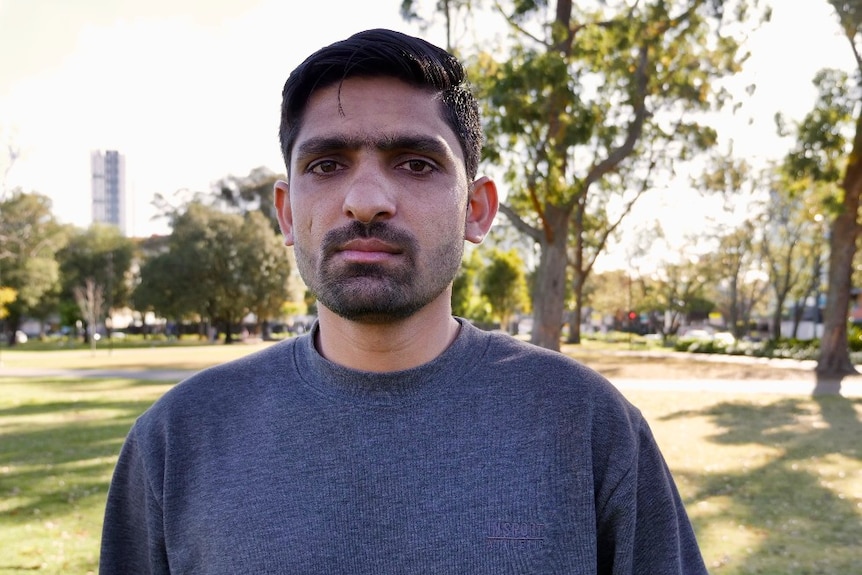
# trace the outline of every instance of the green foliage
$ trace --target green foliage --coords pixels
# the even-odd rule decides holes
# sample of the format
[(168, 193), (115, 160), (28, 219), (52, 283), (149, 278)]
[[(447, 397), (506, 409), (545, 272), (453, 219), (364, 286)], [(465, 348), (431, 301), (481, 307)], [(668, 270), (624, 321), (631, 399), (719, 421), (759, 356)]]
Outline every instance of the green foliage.
[[(629, 271), (619, 270), (612, 270), (607, 272), (591, 274), (584, 289), (585, 299), (585, 305), (604, 315), (616, 315), (635, 308), (639, 309), (643, 307), (642, 301), (632, 301), (636, 291), (633, 287), (634, 281)], [(640, 296), (640, 290), (636, 290)]]
[(850, 129), (853, 125), (856, 109), (859, 104), (858, 95), (853, 92), (847, 74), (841, 70), (827, 69), (819, 71), (813, 81), (818, 91), (818, 99), (815, 108), (791, 128), (782, 117), (777, 117), (780, 133), (795, 135), (796, 144), (786, 158), (784, 168), (796, 180), (808, 180), (836, 184), (841, 179), (852, 141)]
[(744, 356), (766, 358), (802, 360), (816, 360), (820, 349), (820, 341), (816, 339), (812, 340), (802, 340), (791, 338), (783, 338), (761, 342), (738, 341), (733, 343), (729, 343), (718, 339), (702, 339), (682, 337), (673, 342), (673, 350), (701, 354), (711, 354)]
[(220, 180), (214, 187), (214, 191), (220, 201), (229, 208), (238, 209), (240, 213), (259, 212), (264, 216), (273, 232), (280, 233), (274, 201), (274, 185), (276, 181), (284, 176), (274, 173), (264, 166), (253, 169), (246, 177), (227, 176)]
[(131, 268), (135, 250), (134, 241), (123, 236), (118, 227), (95, 223), (85, 230), (76, 230), (72, 233), (68, 243), (57, 255), (62, 275), (63, 297), (67, 299), (73, 297), (75, 290), (81, 288), (89, 279), (103, 290), (106, 306), (112, 308), (122, 308), (130, 302), (131, 290)]
[[(796, 144), (785, 160), (785, 171), (796, 179), (806, 181), (813, 186), (831, 188), (830, 200), (824, 205), (831, 213), (830, 243), (831, 249), (828, 273), (827, 300), (824, 322), (823, 345), (818, 362), (818, 374), (841, 375), (854, 372), (847, 347), (847, 317), (857, 240), (860, 232), (859, 209), (862, 184), (862, 129), (859, 91), (850, 89), (847, 75), (837, 70), (824, 70), (817, 74), (814, 82), (819, 94), (814, 108), (795, 128)], [(853, 2), (832, 2), (857, 63), (857, 82), (862, 69), (862, 57), (859, 50), (860, 25), (858, 8)]]
[(455, 315), (480, 323), (490, 322), (492, 318), (489, 304), (481, 295), (479, 285), (481, 271), (485, 264), (481, 254), (482, 248), (474, 248), (465, 253), (460, 270), (453, 283), (452, 308)]
[[(93, 294), (100, 292), (99, 303), (114, 309), (129, 305), (141, 312), (154, 311), (170, 319), (199, 319), (231, 325), (252, 311), (261, 321), (281, 315), (282, 306), (288, 298), (291, 259), (274, 227), (274, 213), (271, 208), (272, 184), (278, 176), (259, 168), (245, 178), (228, 177), (219, 184), (216, 201), (244, 214), (226, 213), (203, 203), (204, 196), (180, 208), (164, 208), (175, 229), (168, 238), (155, 237), (137, 241), (123, 236), (116, 227), (96, 224), (84, 230), (58, 224), (52, 212), (49, 198), (16, 190), (0, 204), (0, 284), (3, 288), (0, 309), (8, 331), (15, 332), (22, 318), (43, 320), (58, 313), (61, 325), (73, 325), (83, 317), (74, 295), (88, 284)], [(140, 266), (137, 274), (133, 273), (133, 263)]]
[(189, 205), (184, 213), (178, 214), (166, 250), (145, 262), (141, 270), (141, 282), (135, 293), (135, 303), (141, 309), (152, 309), (165, 316), (175, 319), (195, 317), (234, 326), (249, 311), (257, 312), (259, 321), (276, 315), (287, 298), (287, 279), (291, 270), (279, 236), (270, 229), (264, 216), (255, 211), (244, 216), (225, 213), (197, 202)]
[[(742, 24), (753, 16), (746, 1), (735, 3), (741, 9), (725, 14), (722, 1), (680, 1), (559, 3), (520, 1), (494, 3), (510, 25), (511, 34), (502, 50), (489, 44), (481, 46), (472, 60), (471, 74), (485, 108), (487, 145), (486, 160), (502, 164), (509, 191), (503, 211), (520, 231), (536, 241), (543, 253), (568, 251), (577, 306), (581, 304), (581, 290), (596, 260), (640, 196), (651, 188), (658, 173), (672, 174), (676, 165), (715, 144), (716, 130), (698, 121), (698, 114), (721, 107), (729, 99), (716, 80), (738, 71), (744, 58), (735, 35), (720, 35), (719, 14), (724, 26)], [(534, 329), (534, 342), (551, 347), (559, 346), (559, 323), (568, 286), (558, 279), (561, 257), (540, 257), (533, 306), (540, 329)]]
[(488, 255), (488, 263), (480, 274), (481, 294), (490, 304), (494, 316), (500, 324), (501, 328), (506, 329), (514, 315), (518, 312), (529, 310), (529, 303), (525, 267), (524, 263), (517, 250), (513, 249), (506, 251), (495, 249)]
[(51, 211), (51, 200), (45, 196), (33, 193), (29, 194), (16, 190), (0, 204), (0, 270), (0, 285), (13, 289), (17, 295), (14, 301), (9, 302), (6, 307), (11, 330), (15, 330), (21, 318), (35, 311), (43, 299), (58, 288), (61, 273), (54, 254), (66, 244), (69, 229), (58, 223)]
[(290, 278), (291, 268), (280, 233), (274, 233), (269, 226), (266, 216), (260, 212), (255, 211), (247, 214), (244, 218), (239, 238), (235, 238), (239, 248), (237, 254), (241, 262), (241, 276), (247, 308), (258, 318), (258, 322), (271, 318), (280, 316), (283, 305), (288, 298), (288, 283)]
[(852, 324), (848, 330), (848, 345), (851, 352), (862, 352), (862, 325)]
[(827, 231), (831, 216), (827, 199), (837, 188), (806, 178), (799, 180), (787, 170), (792, 166), (791, 153), (783, 164), (773, 167), (773, 171), (761, 178), (769, 182), (770, 192), (769, 197), (763, 199), (760, 216), (752, 219), (763, 232), (757, 247), (769, 278), (768, 282), (772, 292), (772, 333), (779, 334), (782, 315), (788, 301), (806, 301), (826, 287), (820, 284), (828, 255)]
[(692, 258), (679, 263), (668, 263), (651, 276), (638, 278), (636, 283), (639, 293), (640, 309), (658, 315), (664, 316), (665, 320), (654, 322), (654, 326), (662, 336), (674, 335), (681, 326), (688, 322), (684, 320), (703, 319), (715, 308), (715, 303), (708, 297), (707, 289), (712, 283), (715, 271), (712, 260), (708, 258)]
[(735, 337), (740, 338), (746, 334), (746, 328), (753, 316), (765, 313), (765, 303), (769, 285), (768, 279), (761, 271), (763, 266), (762, 255), (756, 244), (759, 227), (758, 222), (752, 217), (735, 228), (724, 230), (717, 238), (717, 249), (704, 257), (706, 264), (712, 268), (710, 274), (711, 280), (705, 288), (706, 295), (715, 302), (715, 307)]

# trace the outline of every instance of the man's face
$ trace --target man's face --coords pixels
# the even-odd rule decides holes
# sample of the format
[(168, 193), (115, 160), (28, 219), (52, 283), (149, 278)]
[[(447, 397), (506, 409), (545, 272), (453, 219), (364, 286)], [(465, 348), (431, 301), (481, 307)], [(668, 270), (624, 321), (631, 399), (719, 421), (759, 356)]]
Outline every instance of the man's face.
[(315, 92), (310, 99), (292, 152), (289, 181), (283, 191), (279, 213), (287, 244), (294, 244), (299, 272), (320, 303), (338, 315), (353, 321), (379, 323), (405, 318), (440, 297), (450, 298), (448, 287), (459, 269), (463, 248), (468, 189), (463, 156), (457, 137), (442, 117), (440, 105), (434, 95), (392, 78), (353, 78)]

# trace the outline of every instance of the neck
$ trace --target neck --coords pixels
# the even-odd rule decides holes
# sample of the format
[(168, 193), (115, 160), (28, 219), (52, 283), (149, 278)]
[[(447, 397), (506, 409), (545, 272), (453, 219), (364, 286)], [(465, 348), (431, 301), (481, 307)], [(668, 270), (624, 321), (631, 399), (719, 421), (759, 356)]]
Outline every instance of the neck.
[(433, 303), (408, 318), (388, 323), (378, 324), (360, 323), (342, 318), (319, 304), (317, 349), (322, 356), (331, 361), (349, 368), (366, 371), (387, 372), (413, 368), (433, 360), (447, 348), (457, 336), (460, 326), (452, 316), (448, 299), (442, 309), (436, 309)]

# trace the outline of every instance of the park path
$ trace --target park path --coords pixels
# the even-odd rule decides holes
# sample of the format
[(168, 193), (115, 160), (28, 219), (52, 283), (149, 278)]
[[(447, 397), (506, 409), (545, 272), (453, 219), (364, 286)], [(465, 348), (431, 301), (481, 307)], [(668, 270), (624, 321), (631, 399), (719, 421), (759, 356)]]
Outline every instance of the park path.
[(188, 370), (151, 369), (76, 369), (54, 368), (22, 367), (10, 367), (0, 366), (0, 378), (5, 377), (56, 377), (85, 378), (125, 378), (158, 381), (174, 381), (178, 382), (195, 372)]
[[(753, 393), (787, 395), (839, 394), (845, 397), (862, 397), (862, 377), (847, 378), (840, 382), (818, 381), (813, 369), (809, 377), (795, 379), (746, 379), (742, 380), (697, 378), (679, 379), (642, 379), (609, 377), (611, 383), (620, 389), (676, 391), (683, 393), (710, 392), (725, 392), (735, 394)], [(179, 382), (190, 375), (195, 371), (162, 369), (137, 370), (123, 369), (43, 369), (35, 367), (0, 367), (0, 377), (126, 378), (143, 380)]]
[(725, 392), (733, 394), (765, 394), (788, 395), (840, 395), (844, 397), (862, 397), (862, 383), (858, 377), (851, 380), (846, 379), (841, 382), (818, 382), (813, 372), (809, 379), (787, 380), (765, 380), (751, 379), (739, 380), (717, 379), (679, 379), (669, 380), (649, 379), (610, 378), (611, 383), (622, 390), (653, 390), (687, 392)]

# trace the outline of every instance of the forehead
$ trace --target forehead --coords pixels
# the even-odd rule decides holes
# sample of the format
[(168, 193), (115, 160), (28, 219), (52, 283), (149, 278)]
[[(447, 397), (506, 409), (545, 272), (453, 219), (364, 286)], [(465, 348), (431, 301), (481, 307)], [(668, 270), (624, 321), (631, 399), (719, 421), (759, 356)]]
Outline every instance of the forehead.
[(397, 79), (387, 77), (353, 78), (319, 89), (310, 96), (294, 146), (295, 152), (305, 140), (323, 137), (336, 137), (347, 140), (368, 142), (401, 137), (405, 134), (436, 139), (447, 146), (456, 158), (463, 160), (463, 154), (458, 138), (444, 117), (444, 110), (438, 96), (435, 92), (413, 86)]

